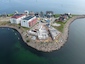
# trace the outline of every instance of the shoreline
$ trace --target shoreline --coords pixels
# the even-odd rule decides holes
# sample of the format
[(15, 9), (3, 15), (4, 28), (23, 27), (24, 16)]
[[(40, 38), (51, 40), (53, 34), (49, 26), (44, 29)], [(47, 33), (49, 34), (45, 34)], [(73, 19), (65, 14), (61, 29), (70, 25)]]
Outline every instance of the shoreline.
[(62, 35), (64, 42), (67, 42), (68, 37), (69, 33), (69, 27), (71, 23), (78, 19), (85, 18), (85, 15), (77, 15), (79, 16), (75, 16), (68, 20), (64, 27)]
[[(27, 37), (24, 33), (23, 29), (16, 26), (15, 26), (8, 24), (4, 25), (0, 25), (0, 29), (2, 26), (3, 28), (6, 27), (10, 28), (15, 29), (20, 33), (23, 40), (28, 46), (30, 46), (35, 49), (39, 51), (47, 52), (51, 52), (55, 50), (59, 50), (63, 45), (64, 47), (64, 45), (67, 41), (69, 33), (69, 27), (72, 22), (77, 19), (85, 18), (85, 15), (76, 15), (78, 16), (74, 16), (67, 21), (64, 27), (63, 32), (61, 35), (61, 37), (59, 37), (59, 42), (58, 43), (54, 42), (45, 43), (47, 42), (45, 42), (41, 43), (43, 42), (38, 43), (34, 41), (28, 42), (27, 41)], [(62, 42), (61, 40), (62, 38)], [(25, 31), (25, 33), (26, 33), (26, 32)], [(28, 35), (28, 37), (29, 37), (29, 36)]]

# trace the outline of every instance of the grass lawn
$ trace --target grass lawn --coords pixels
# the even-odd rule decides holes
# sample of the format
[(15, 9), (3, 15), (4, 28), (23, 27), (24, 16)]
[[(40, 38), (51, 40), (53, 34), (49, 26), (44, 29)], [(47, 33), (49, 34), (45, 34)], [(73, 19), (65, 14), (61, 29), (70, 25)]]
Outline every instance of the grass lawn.
[(60, 17), (60, 14), (56, 14), (52, 16), (56, 17), (54, 18)]
[(52, 26), (61, 32), (63, 32), (63, 30), (65, 23), (61, 22), (55, 22), (62, 25), (58, 27), (56, 26)]
[(65, 21), (63, 22), (61, 21), (55, 22), (62, 25), (58, 27), (56, 26), (52, 26), (61, 32), (63, 32), (64, 27), (66, 23), (70, 18)]
[[(58, 27), (56, 26), (52, 26), (61, 32), (63, 32), (64, 27), (66, 23), (70, 18), (66, 19), (68, 20), (61, 22), (63, 21), (54, 22), (60, 24), (62, 25)], [(60, 17), (60, 14), (55, 14), (54, 16), (55, 18)], [(73, 13), (71, 19), (73, 16), (77, 16), (74, 14)]]
[(9, 17), (15, 15), (13, 14), (8, 14)]

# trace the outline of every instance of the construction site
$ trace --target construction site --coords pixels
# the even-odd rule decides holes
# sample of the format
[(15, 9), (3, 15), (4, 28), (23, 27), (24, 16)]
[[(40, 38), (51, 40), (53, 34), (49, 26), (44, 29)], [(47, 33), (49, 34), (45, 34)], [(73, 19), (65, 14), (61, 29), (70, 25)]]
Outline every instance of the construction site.
[[(36, 42), (51, 42), (55, 41), (58, 42), (58, 38), (59, 38), (61, 34), (58, 30), (51, 26), (51, 21), (50, 20), (46, 20), (46, 23), (45, 21), (43, 22), (39, 21), (39, 23), (32, 28), (28, 31), (27, 31), (29, 38), (30, 39), (35, 41)], [(48, 21), (49, 21), (49, 22), (48, 23)]]

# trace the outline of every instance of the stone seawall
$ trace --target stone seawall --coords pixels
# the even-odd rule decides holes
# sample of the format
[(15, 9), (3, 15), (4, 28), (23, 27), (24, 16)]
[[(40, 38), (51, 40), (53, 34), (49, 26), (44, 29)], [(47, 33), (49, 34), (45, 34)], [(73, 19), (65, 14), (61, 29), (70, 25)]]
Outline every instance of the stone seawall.
[(69, 27), (72, 22), (77, 19), (85, 18), (85, 15), (78, 15), (80, 16), (75, 16), (68, 20), (64, 27), (64, 29), (62, 35), (63, 38), (63, 42), (64, 44), (67, 40), (69, 32)]

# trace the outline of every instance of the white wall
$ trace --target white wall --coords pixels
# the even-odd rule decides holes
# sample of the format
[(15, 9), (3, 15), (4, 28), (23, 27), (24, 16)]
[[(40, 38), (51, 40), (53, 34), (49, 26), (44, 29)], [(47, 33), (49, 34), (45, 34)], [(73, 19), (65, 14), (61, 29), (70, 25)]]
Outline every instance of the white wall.
[(11, 17), (10, 22), (15, 24), (19, 24), (21, 20), (20, 18), (16, 19), (14, 18), (12, 18)]
[(15, 18), (11, 18), (10, 21), (12, 23), (18, 24), (22, 22), (20, 21), (27, 16), (23, 16), (17, 19)]
[(29, 27), (29, 22), (26, 20), (21, 20), (21, 26), (25, 27)]
[(22, 19), (21, 22), (21, 26), (25, 27), (29, 27), (29, 22), (30, 22), (37, 17), (35, 16), (36, 17), (31, 18), (33, 19), (27, 20)]

